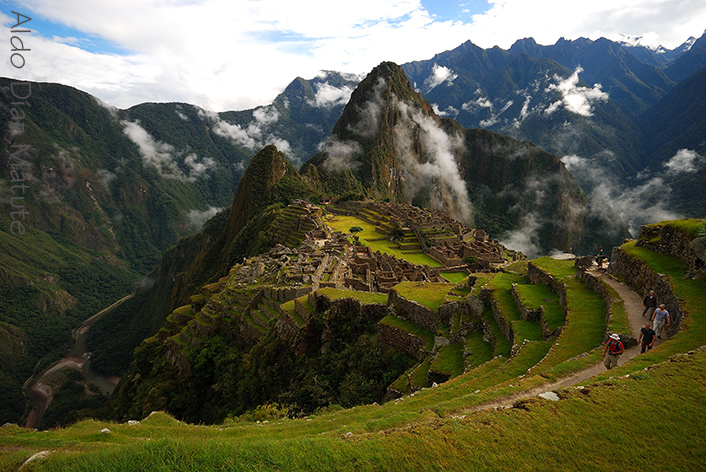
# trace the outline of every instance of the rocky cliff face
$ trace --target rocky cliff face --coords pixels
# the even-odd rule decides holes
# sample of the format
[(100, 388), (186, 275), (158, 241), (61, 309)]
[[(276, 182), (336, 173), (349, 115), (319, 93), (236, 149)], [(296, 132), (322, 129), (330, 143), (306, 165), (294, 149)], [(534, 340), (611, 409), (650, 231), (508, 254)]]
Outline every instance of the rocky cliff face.
[(523, 250), (531, 256), (557, 249), (592, 252), (597, 244), (608, 245), (620, 243), (628, 233), (619, 216), (610, 209), (589, 199), (558, 158), (536, 146), (488, 131), (465, 129), (453, 120), (440, 118), (421, 94), (413, 89), (400, 67), (391, 63), (382, 63), (369, 74), (352, 95), (324, 150), (303, 165), (302, 171), (316, 187), (338, 194), (351, 191), (359, 185), (369, 196), (439, 209), (465, 223), (486, 229), (492, 236), (506, 240), (509, 246)]

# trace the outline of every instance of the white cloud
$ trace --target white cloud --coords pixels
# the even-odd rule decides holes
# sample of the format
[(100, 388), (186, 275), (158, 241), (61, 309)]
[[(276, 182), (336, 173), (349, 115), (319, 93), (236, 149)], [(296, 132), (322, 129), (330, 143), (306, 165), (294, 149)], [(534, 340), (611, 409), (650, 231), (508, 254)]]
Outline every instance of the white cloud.
[(701, 156), (693, 150), (681, 149), (667, 162), (663, 164), (669, 174), (694, 173), (698, 171), (698, 164), (703, 160)]
[(551, 114), (563, 105), (569, 111), (573, 113), (588, 117), (592, 115), (592, 107), (591, 103), (595, 101), (604, 101), (608, 100), (608, 94), (601, 90), (601, 84), (596, 84), (591, 88), (578, 86), (579, 74), (584, 70), (579, 66), (569, 78), (563, 80), (556, 75), (557, 84), (551, 84), (546, 88), (546, 92), (558, 91), (561, 95), (561, 99), (551, 104), (545, 111), (547, 115)]
[[(4, 68), (13, 78), (64, 83), (82, 89), (121, 109), (146, 101), (182, 101), (216, 111), (251, 108), (271, 102), (295, 76), (313, 77), (322, 69), (365, 73), (385, 59), (400, 63), (431, 58), (436, 53), (456, 47), (468, 39), (485, 49), (497, 45), (506, 49), (518, 38), (533, 37), (541, 44), (553, 44), (561, 37), (575, 39), (582, 36), (596, 39), (601, 36), (618, 39), (619, 34), (642, 38), (641, 44), (662, 44), (673, 49), (691, 36), (701, 36), (706, 22), (706, 3), (689, 0), (599, 0), (580, 4), (559, 0), (489, 0), (487, 13), (474, 15), (470, 21), (438, 21), (425, 10), (421, 0), (360, 0), (342, 15), (338, 3), (322, 0), (242, 0), (235, 2), (228, 0), (172, 1), (105, 0), (88, 4), (71, 0), (23, 0), (12, 8), (77, 30), (54, 40), (55, 32), (39, 31), (29, 36), (28, 45), (32, 50), (26, 67), (17, 71), (9, 63), (9, 55), (5, 55)], [(113, 46), (117, 52), (88, 52), (86, 38), (97, 38)], [(15, 23), (5, 9), (0, 15), (2, 39), (9, 40), (9, 26)]]
[(539, 238), (538, 231), (541, 227), (541, 220), (535, 212), (531, 212), (522, 216), (519, 229), (509, 231), (502, 235), (500, 242), (509, 249), (519, 251), (531, 258), (537, 257), (541, 252), (541, 248), (539, 244)]
[(373, 87), (373, 97), (364, 103), (363, 108), (358, 110), (360, 117), (353, 125), (349, 125), (350, 129), (362, 137), (367, 138), (371, 138), (378, 134), (379, 128), (379, 123), (383, 109), (385, 105), (383, 94), (387, 86), (386, 82), (381, 76)]
[(612, 174), (607, 171), (601, 166), (596, 164), (593, 159), (586, 158), (576, 155), (568, 155), (561, 158), (562, 162), (572, 174), (581, 176), (582, 180), (589, 183), (592, 189), (589, 193), (590, 197), (612, 207), (620, 216), (632, 234), (637, 236), (641, 225), (667, 220), (677, 219), (681, 216), (670, 210), (670, 187), (665, 184), (663, 179), (659, 177), (648, 178), (641, 183), (632, 187), (627, 186)]
[(326, 82), (316, 85), (316, 89), (315, 100), (308, 102), (313, 106), (324, 108), (331, 108), (338, 105), (343, 105), (348, 102), (353, 91), (353, 89), (346, 85), (340, 88), (333, 86)]
[(474, 113), (484, 108), (488, 108), (492, 114), (493, 108), (493, 104), (479, 87), (474, 93), (477, 98), (474, 99), (462, 104), (461, 108), (465, 111), (470, 113)]
[[(395, 128), (395, 142), (396, 152), (404, 164), (404, 181), (409, 201), (423, 188), (431, 188), (431, 206), (448, 214), (465, 223), (472, 223), (473, 209), (468, 194), (466, 183), (461, 176), (455, 156), (463, 147), (463, 141), (459, 136), (447, 134), (436, 121), (401, 102), (396, 103), (402, 114), (402, 119)], [(424, 156), (421, 162), (409, 131), (415, 128), (419, 130), (418, 137), (421, 142)]]
[(268, 145), (273, 144), (291, 160), (296, 162), (298, 157), (293, 155), (290, 143), (286, 140), (275, 135), (270, 127), (279, 120), (279, 113), (276, 108), (272, 106), (256, 108), (253, 112), (253, 120), (245, 127), (222, 120), (217, 113), (199, 109), (198, 113), (201, 118), (207, 121), (211, 122), (214, 133), (220, 136), (227, 138), (244, 147), (253, 151), (258, 151)]
[(425, 93), (429, 92), (439, 85), (445, 83), (449, 86), (453, 84), (453, 81), (459, 76), (446, 66), (438, 66), (435, 62), (432, 68), (432, 72), (428, 78), (424, 80)]
[(152, 167), (163, 177), (182, 181), (193, 182), (204, 175), (208, 169), (216, 169), (216, 163), (212, 158), (204, 157), (199, 163), (198, 156), (192, 153), (185, 156), (183, 163), (189, 170), (189, 175), (184, 174), (177, 162), (184, 153), (178, 151), (170, 144), (155, 140), (139, 123), (122, 120), (123, 130), (126, 136), (136, 144), (145, 165)]
[(363, 150), (360, 144), (355, 141), (350, 141), (342, 142), (333, 137), (326, 142), (323, 152), (327, 155), (326, 159), (323, 164), (324, 169), (334, 172), (338, 172), (349, 169), (353, 170), (361, 165), (358, 159), (363, 155)]
[(439, 109), (439, 108), (438, 104), (432, 104), (432, 107), (435, 113), (441, 117), (448, 117), (455, 118), (460, 113), (459, 110), (454, 107), (450, 105), (445, 109), (443, 110)]
[(200, 229), (206, 221), (214, 216), (224, 208), (219, 208), (211, 206), (207, 210), (201, 211), (197, 210), (193, 210), (189, 211), (186, 215), (187, 220), (190, 227), (196, 230)]
[(101, 180), (102, 185), (107, 188), (109, 187), (109, 183), (116, 179), (117, 175), (114, 173), (106, 169), (99, 169), (95, 172)]

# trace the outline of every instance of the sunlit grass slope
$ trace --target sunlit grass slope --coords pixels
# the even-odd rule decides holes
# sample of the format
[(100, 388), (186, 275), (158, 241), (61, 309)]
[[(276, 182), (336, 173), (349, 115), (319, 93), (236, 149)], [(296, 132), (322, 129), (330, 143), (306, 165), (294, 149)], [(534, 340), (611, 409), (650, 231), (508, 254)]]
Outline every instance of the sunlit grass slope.
[[(261, 415), (259, 424), (251, 416), (208, 427), (183, 424), (160, 412), (135, 425), (84, 421), (72, 427), (41, 433), (10, 426), (0, 429), (0, 469), (16, 470), (25, 459), (40, 451), (52, 451), (48, 458), (35, 461), (22, 470), (68, 471), (73, 470), (235, 470), (393, 470), (609, 470), (613, 469), (695, 471), (706, 468), (706, 388), (706, 331), (706, 282), (683, 279), (686, 266), (672, 258), (628, 244), (622, 248), (667, 277), (686, 314), (681, 332), (655, 349), (585, 383), (582, 388), (559, 389), (560, 402), (553, 402), (536, 397), (516, 402), (513, 409), (473, 411), (474, 406), (546, 383), (550, 379), (586, 365), (566, 358), (586, 349), (593, 353), (579, 359), (590, 359), (600, 347), (592, 326), (600, 324), (581, 310), (606, 312), (605, 304), (594, 299), (564, 266), (549, 262), (543, 267), (559, 276), (567, 286), (568, 323), (550, 352), (553, 340), (525, 342), (513, 357), (495, 357), (446, 383), (382, 405), (369, 405), (346, 410), (334, 408), (300, 419), (283, 419), (275, 412)], [(572, 323), (588, 334), (577, 333), (571, 339)], [(540, 364), (533, 370), (542, 374), (526, 374), (529, 367)], [(106, 426), (111, 433), (99, 433)], [(584, 326), (577, 317), (586, 318)]]

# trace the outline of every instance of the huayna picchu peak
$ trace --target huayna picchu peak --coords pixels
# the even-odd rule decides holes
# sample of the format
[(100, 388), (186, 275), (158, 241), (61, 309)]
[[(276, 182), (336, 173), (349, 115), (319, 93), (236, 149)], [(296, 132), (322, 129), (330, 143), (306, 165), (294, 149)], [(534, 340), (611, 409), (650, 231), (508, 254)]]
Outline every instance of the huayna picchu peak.
[(420, 93), (415, 91), (398, 65), (387, 62), (376, 67), (353, 93), (323, 150), (304, 164), (302, 170), (305, 178), (321, 191), (339, 195), (362, 187), (369, 197), (439, 209), (465, 223), (485, 228), (494, 236), (509, 240), (524, 239), (523, 249), (531, 255), (557, 250), (591, 251), (600, 241), (620, 242), (629, 235), (619, 216), (608, 207), (588, 198), (557, 157), (528, 142), (522, 142), (484, 130), (463, 128), (453, 120), (439, 117)]

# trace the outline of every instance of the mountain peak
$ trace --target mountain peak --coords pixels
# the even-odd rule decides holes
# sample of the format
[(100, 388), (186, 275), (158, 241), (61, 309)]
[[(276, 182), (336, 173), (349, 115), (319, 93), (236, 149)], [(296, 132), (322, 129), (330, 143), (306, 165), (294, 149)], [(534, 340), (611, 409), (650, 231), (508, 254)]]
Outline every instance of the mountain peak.
[(254, 156), (238, 186), (231, 209), (231, 218), (227, 234), (227, 240), (233, 240), (244, 227), (252, 216), (258, 214), (261, 210), (274, 203), (284, 203), (294, 198), (304, 197), (310, 192), (310, 188), (306, 185), (297, 171), (277, 148), (273, 145), (268, 145)]

